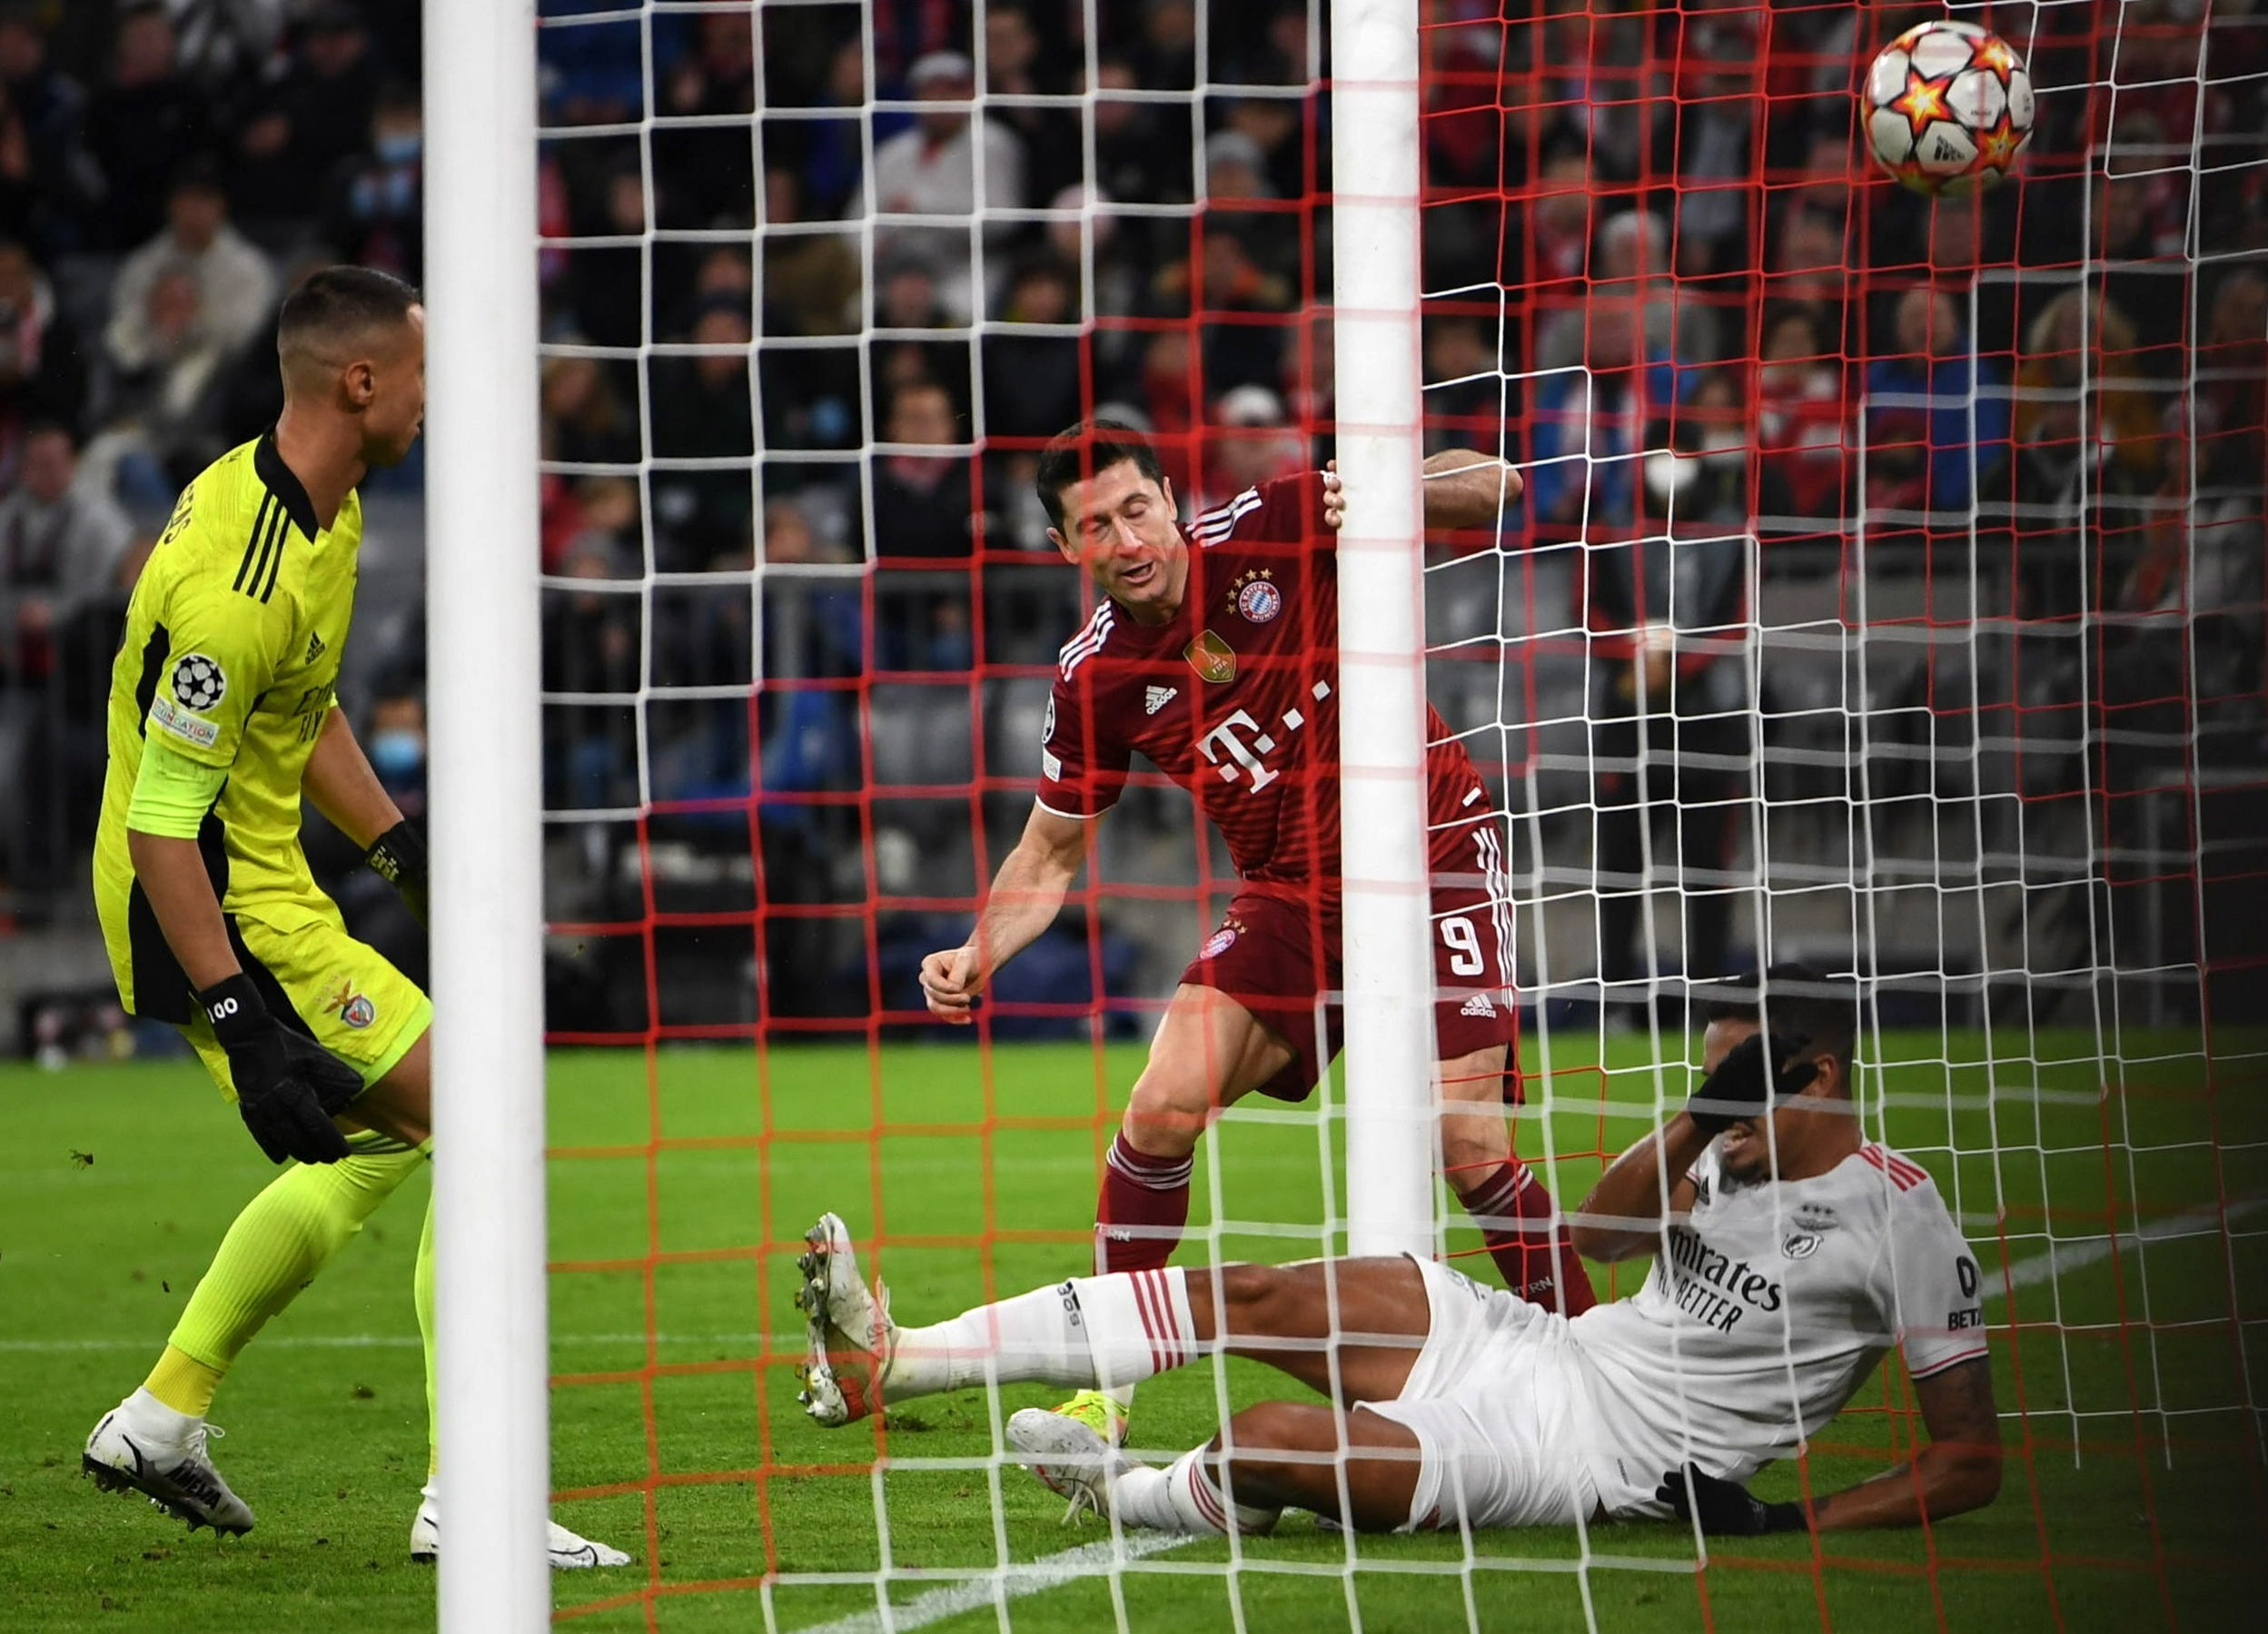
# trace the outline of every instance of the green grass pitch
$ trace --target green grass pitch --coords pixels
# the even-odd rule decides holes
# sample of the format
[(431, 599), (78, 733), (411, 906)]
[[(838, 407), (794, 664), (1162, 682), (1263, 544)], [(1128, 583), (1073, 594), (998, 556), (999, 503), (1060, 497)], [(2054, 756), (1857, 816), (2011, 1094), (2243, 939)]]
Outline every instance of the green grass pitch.
[[(2268, 1502), (2249, 1403), (2267, 1399), (2268, 1255), (2245, 1177), (2268, 1128), (2258, 1069), (2204, 1073), (2192, 1039), (2127, 1035), (2123, 1079), (2105, 1098), (2086, 1035), (2035, 1035), (1994, 1065), (1976, 1036), (1899, 1034), (1882, 1040), (1889, 1137), (1935, 1170), (2000, 1292), (1989, 1307), (2012, 1454), (2000, 1503), (1936, 1531), (1737, 1543), (1698, 1570), (1690, 1535), (1669, 1525), (1350, 1542), (1294, 1516), (1269, 1540), (1201, 1543), (1159, 1550), (1125, 1570), (1007, 1599), (1015, 1629), (1229, 1629), (1233, 1583), (1248, 1629), (1344, 1628), (1352, 1597), (1368, 1629), (2208, 1629), (2250, 1624), (2268, 1587)], [(987, 1467), (1005, 1413), (1055, 1393), (1033, 1386), (925, 1401), (876, 1431), (817, 1431), (794, 1408), (791, 1253), (818, 1210), (842, 1212), (914, 1322), (1084, 1270), (1099, 1140), (1139, 1055), (1077, 1046), (828, 1048), (569, 1052), (554, 1056), (550, 1086), (554, 1471), (560, 1518), (635, 1553), (632, 1570), (561, 1576), (557, 1604), (577, 1629), (878, 1628), (868, 1573), (892, 1562), (891, 1599), (922, 1627), (997, 1628), (990, 1599), (949, 1618), (956, 1573), (1055, 1556), (1105, 1535), (1058, 1527), (1062, 1506), (1016, 1469)], [(249, 1538), (220, 1543), (78, 1478), (78, 1446), (98, 1415), (139, 1380), (226, 1224), (269, 1170), (192, 1063), (0, 1072), (8, 1134), (0, 1176), (0, 1629), (395, 1629), (431, 1626), (431, 1576), (405, 1559), (425, 1447), (421, 1363), (408, 1287), (425, 1184), (413, 1182), (243, 1359), (216, 1405), (220, 1465), (262, 1518)], [(1199, 1172), (1195, 1211), (1232, 1257), (1296, 1258), (1323, 1244), (1319, 1123), (1309, 1110), (1275, 1109), (1224, 1125)], [(1659, 1083), (1639, 1040), (1614, 1040), (1603, 1071), (1590, 1042), (1552, 1040), (1550, 1116), (1521, 1114), (1520, 1149), (1556, 1157), (1550, 1178), (1567, 1203), (1652, 1118)], [(1222, 1404), (1297, 1389), (1241, 1362), (1145, 1385), (1134, 1425), (1141, 1446), (1179, 1450), (1210, 1433)], [(1845, 1485), (1902, 1454), (1919, 1430), (1894, 1367), (1831, 1428), (1807, 1461), (1814, 1487)], [(2237, 1210), (2233, 1243), (2193, 1211), (2226, 1196)], [(758, 1587), (767, 1572), (850, 1576), (852, 1581)], [(1792, 1463), (1761, 1478), (1769, 1497), (1797, 1490)], [(2050, 1229), (2068, 1247), (2055, 1275), (2039, 1261)], [(2107, 1229), (2144, 1232), (2104, 1253)], [(898, 1465), (871, 1473), (878, 1443)]]

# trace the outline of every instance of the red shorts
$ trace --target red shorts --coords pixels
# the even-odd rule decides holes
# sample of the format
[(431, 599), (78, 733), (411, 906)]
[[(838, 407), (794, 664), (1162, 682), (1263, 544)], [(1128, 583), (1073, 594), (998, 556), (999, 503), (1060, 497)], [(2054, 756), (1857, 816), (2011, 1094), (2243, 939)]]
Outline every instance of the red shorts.
[[(1282, 887), (1246, 887), (1236, 894), (1223, 922), (1182, 973), (1181, 982), (1211, 988), (1234, 999), (1279, 1036), (1293, 1052), (1294, 1061), (1260, 1088), (1262, 1093), (1288, 1101), (1304, 1100), (1343, 1044), (1342, 1006), (1322, 998), (1342, 988), (1342, 921), (1339, 904), (1290, 895)], [(1514, 1045), (1519, 1031), (1513, 996), (1512, 907), (1503, 867), (1501, 838), (1493, 824), (1466, 828), (1445, 847), (1436, 836), (1430, 913), (1435, 977), (1437, 1058), (1448, 1062), (1494, 1045)]]

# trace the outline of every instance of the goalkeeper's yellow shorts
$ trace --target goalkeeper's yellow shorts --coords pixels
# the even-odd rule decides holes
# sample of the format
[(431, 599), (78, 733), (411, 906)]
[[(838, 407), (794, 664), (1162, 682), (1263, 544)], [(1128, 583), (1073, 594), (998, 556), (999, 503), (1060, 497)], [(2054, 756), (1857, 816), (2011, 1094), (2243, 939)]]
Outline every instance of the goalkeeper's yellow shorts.
[[(309, 901), (270, 901), (227, 915), (238, 959), (281, 1024), (298, 1027), (360, 1073), (366, 1086), (374, 1084), (401, 1061), (431, 1026), (431, 1006), (427, 995), (381, 953), (350, 936), (335, 905), (319, 896)], [(222, 1093), (233, 1102), (235, 1092), (226, 1056), (197, 1005), (170, 1005), (172, 985), (183, 981), (166, 949), (147, 947), (148, 937), (124, 934), (107, 938), (122, 993), (135, 1000), (136, 1013), (178, 1021)], [(165, 975), (149, 968), (154, 964), (172, 967)]]

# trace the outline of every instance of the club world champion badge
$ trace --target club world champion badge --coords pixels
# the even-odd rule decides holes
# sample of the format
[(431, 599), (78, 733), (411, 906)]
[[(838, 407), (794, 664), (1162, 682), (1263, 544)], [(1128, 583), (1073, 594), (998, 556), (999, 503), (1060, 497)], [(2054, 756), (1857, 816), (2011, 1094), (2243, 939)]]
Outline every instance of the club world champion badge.
[(1207, 629), (1202, 631), (1184, 649), (1184, 658), (1202, 679), (1210, 684), (1225, 684), (1233, 678), (1236, 671), (1235, 652), (1223, 638)]

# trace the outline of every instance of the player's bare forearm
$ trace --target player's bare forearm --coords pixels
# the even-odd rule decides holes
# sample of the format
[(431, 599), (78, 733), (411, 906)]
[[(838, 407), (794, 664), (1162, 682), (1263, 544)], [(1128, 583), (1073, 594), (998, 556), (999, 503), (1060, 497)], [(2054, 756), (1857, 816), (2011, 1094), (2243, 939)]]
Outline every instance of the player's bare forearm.
[(197, 841), (128, 830), (128, 850), (135, 875), (170, 948), (193, 987), (201, 992), (239, 973), (241, 966), (229, 940), (226, 925)]
[(361, 748), (342, 709), (330, 708), (303, 774), (302, 789), (320, 813), (359, 847), (368, 848), (375, 839), (402, 821), (402, 814), (379, 779)]
[(1484, 527), (1492, 523), (1522, 494), (1524, 484), (1519, 470), (1500, 460), (1470, 450), (1445, 450), (1427, 458), (1423, 466), (1423, 522), (1428, 530)]
[(1996, 1497), (2002, 1478), (2003, 1451), (1988, 1361), (1981, 1358), (1956, 1364), (1916, 1383), (1914, 1389), (1931, 1441), (1912, 1461), (1858, 1485), (1814, 1500), (1813, 1527), (1818, 1530), (1910, 1526), (1937, 1521), (1991, 1504)]
[(1659, 1130), (1619, 1155), (1585, 1196), (1570, 1228), (1576, 1252), (1593, 1261), (1611, 1263), (1659, 1251), (1659, 1227), (1667, 1215), (1691, 1208), (1694, 1189), (1686, 1175), (1708, 1145), (1710, 1136), (1696, 1127), (1686, 1113), (1679, 1110)]
[(1035, 940), (1053, 923), (1084, 861), (1087, 825), (1080, 825), (1075, 845), (1066, 847), (1051, 836), (1035, 836), (1029, 828), (997, 872), (968, 942), (976, 952), (975, 979), (981, 983)]

